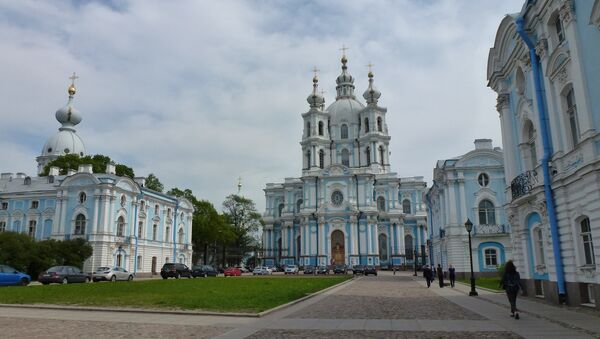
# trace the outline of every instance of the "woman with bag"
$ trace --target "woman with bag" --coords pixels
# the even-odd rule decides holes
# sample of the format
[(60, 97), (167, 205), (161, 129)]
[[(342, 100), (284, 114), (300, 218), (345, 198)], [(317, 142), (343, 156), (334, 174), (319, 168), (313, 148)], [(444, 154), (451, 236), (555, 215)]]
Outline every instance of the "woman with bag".
[(506, 292), (509, 302), (511, 306), (511, 317), (514, 317), (515, 319), (519, 319), (519, 315), (518, 311), (516, 307), (516, 301), (518, 293), (522, 288), (520, 280), (520, 276), (516, 269), (515, 265), (512, 261), (508, 261), (505, 265), (505, 269), (502, 278), (501, 282), (501, 286)]

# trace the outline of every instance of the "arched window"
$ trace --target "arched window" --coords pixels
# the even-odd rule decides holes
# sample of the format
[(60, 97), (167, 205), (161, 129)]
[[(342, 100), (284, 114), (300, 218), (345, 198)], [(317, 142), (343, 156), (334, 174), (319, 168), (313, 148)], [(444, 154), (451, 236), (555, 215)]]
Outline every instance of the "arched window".
[(121, 195), (120, 202), (121, 206), (124, 207), (126, 203), (126, 197), (125, 195)]
[(170, 233), (171, 231), (169, 226), (167, 226), (165, 230), (164, 239), (165, 242), (169, 242), (170, 240)]
[(385, 198), (383, 196), (379, 196), (377, 199), (377, 207), (379, 211), (385, 211), (386, 209), (386, 205)]
[(171, 216), (171, 210), (169, 207), (167, 210), (167, 218), (170, 218)]
[(413, 259), (413, 248), (414, 250), (413, 238), (410, 234), (406, 234), (404, 239), (405, 241), (405, 253), (406, 259), (411, 260)]
[(366, 118), (364, 120), (364, 124), (365, 130), (364, 128), (365, 133), (368, 133), (369, 131), (369, 120), (370, 119)]
[(306, 136), (309, 137), (310, 137), (311, 133), (311, 126), (310, 122), (307, 122), (306, 125)]
[(152, 235), (152, 240), (155, 241), (156, 241), (157, 237), (157, 226), (158, 228), (157, 224), (153, 224)]
[(482, 200), (479, 204), (478, 210), (479, 218), (479, 224), (482, 225), (494, 225), (496, 224), (495, 215), (495, 210), (494, 206), (492, 202), (488, 200)]
[(160, 205), (156, 204), (154, 209), (154, 213), (157, 217), (159, 214), (159, 206)]
[(581, 242), (583, 250), (584, 265), (595, 265), (595, 257), (594, 253), (592, 236), (591, 231), (591, 227), (589, 218), (585, 217), (580, 223), (580, 230)]
[(282, 202), (280, 205), (279, 203), (278, 210), (278, 217), (281, 217), (283, 212), (284, 206), (284, 205)]
[(138, 224), (138, 230), (137, 234), (138, 238), (144, 238), (143, 229), (143, 221), (139, 221)]
[(350, 166), (349, 161), (349, 156), (350, 158), (349, 152), (347, 149), (343, 149), (341, 153), (342, 163), (342, 165), (349, 167)]
[(142, 265), (143, 264), (142, 257), (143, 256), (139, 255), (138, 254), (136, 266), (137, 270), (141, 271), (143, 270)]
[(146, 208), (145, 201), (142, 200), (140, 203), (140, 211), (145, 211), (145, 206)]
[(178, 232), (178, 243), (181, 244), (184, 242), (184, 233), (183, 228), (180, 228)]
[(29, 223), (28, 233), (29, 237), (34, 238), (35, 238), (37, 222), (36, 220), (30, 220)]
[(300, 212), (302, 207), (303, 201), (304, 200), (300, 199), (296, 202), (296, 213), (299, 213)]
[(379, 146), (379, 152), (380, 162), (383, 166), (384, 162), (384, 150), (383, 146)]
[(346, 124), (342, 124), (341, 129), (341, 139), (348, 139), (348, 126)]
[(559, 43), (563, 42), (565, 38), (564, 31), (561, 19), (560, 20), (560, 15), (556, 14), (553, 23), (556, 32), (557, 38)]
[(125, 230), (125, 220), (123, 216), (120, 216), (117, 221), (117, 236), (124, 236)]
[(388, 246), (387, 235), (382, 233), (380, 233), (378, 238), (379, 242), (379, 256), (380, 260), (385, 261), (389, 260), (388, 259)]
[(319, 153), (319, 166), (320, 168), (324, 168), (324, 161), (325, 155), (323, 150), (320, 150)]
[(310, 168), (311, 166), (311, 153), (309, 149), (306, 153), (306, 154), (307, 167), (305, 168)]
[(567, 109), (566, 111), (569, 119), (569, 123), (571, 138), (574, 148), (579, 142), (579, 130), (575, 100), (573, 89), (571, 88), (565, 96)]
[(80, 192), (78, 198), (79, 203), (82, 204), (85, 202), (87, 197), (85, 192)]
[(536, 131), (531, 121), (527, 120), (524, 128), (525, 132), (525, 136), (528, 150), (526, 150), (525, 158), (529, 158), (530, 163), (528, 168), (533, 169), (537, 166), (537, 160), (536, 137)]
[(525, 78), (522, 69), (519, 67), (517, 70), (515, 78), (515, 82), (517, 91), (519, 94), (524, 94), (525, 90)]
[(382, 119), (381, 117), (377, 117), (377, 130), (378, 132), (382, 132), (383, 131), (382, 128)]
[(318, 126), (318, 132), (320, 136), (324, 135), (324, 125), (322, 121), (319, 121)]
[(402, 205), (403, 213), (406, 214), (410, 214), (411, 212), (411, 204), (410, 200), (406, 199), (404, 201), (403, 199)]
[(545, 255), (544, 244), (543, 233), (541, 227), (542, 226), (539, 226), (533, 229), (533, 233), (535, 253), (536, 265), (545, 265)]
[(497, 249), (493, 248), (487, 248), (484, 250), (485, 266), (487, 268), (496, 268), (498, 265), (498, 258)]
[(370, 165), (371, 163), (371, 154), (370, 147), (366, 147), (365, 153), (366, 155), (366, 161), (367, 165)]
[(86, 222), (85, 216), (83, 214), (79, 214), (76, 216), (75, 223), (74, 234), (76, 235), (80, 235), (85, 234)]

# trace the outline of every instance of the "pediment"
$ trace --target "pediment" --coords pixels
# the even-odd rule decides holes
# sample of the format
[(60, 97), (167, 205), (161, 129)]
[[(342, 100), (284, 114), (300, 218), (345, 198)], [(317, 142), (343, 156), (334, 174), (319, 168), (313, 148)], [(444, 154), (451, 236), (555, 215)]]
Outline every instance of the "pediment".
[(100, 183), (94, 175), (87, 173), (78, 173), (67, 178), (61, 183), (60, 187), (72, 186), (83, 186), (96, 185)]

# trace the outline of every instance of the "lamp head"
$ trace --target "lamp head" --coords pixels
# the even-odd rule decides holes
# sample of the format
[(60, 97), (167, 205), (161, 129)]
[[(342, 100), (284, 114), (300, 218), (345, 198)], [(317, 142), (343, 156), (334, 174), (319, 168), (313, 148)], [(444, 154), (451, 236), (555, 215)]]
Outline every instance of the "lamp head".
[(470, 233), (471, 232), (473, 227), (473, 223), (471, 222), (469, 218), (468, 218), (466, 222), (465, 223), (465, 227), (468, 233)]

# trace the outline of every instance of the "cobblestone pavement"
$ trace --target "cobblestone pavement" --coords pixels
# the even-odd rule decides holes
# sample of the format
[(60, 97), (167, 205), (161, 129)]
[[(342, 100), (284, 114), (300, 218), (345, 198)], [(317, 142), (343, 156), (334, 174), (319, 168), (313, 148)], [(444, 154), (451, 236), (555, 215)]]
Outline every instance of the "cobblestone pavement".
[(155, 324), (128, 323), (95, 321), (60, 320), (42, 319), (7, 318), (0, 317), (0, 337), (5, 338), (79, 338), (83, 337), (100, 338), (212, 338), (228, 331), (231, 328), (205, 326), (185, 325)]
[(350, 331), (328, 330), (261, 330), (246, 338), (258, 339), (267, 338), (310, 338), (333, 339), (346, 338), (350, 339), (367, 338), (381, 338), (410, 339), (414, 338), (421, 339), (455, 338), (466, 339), (475, 339), (498, 338), (508, 339), (515, 338), (523, 338), (513, 333), (503, 332), (453, 332), (435, 331), (425, 332), (403, 331)]
[(399, 276), (379, 276), (362, 278), (335, 294), (329, 296), (318, 303), (291, 315), (287, 318), (300, 318), (353, 319), (424, 319), (447, 320), (485, 320), (485, 317), (461, 307), (432, 292), (437, 286), (429, 288), (417, 285), (411, 277)]

